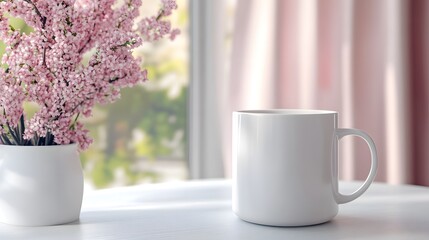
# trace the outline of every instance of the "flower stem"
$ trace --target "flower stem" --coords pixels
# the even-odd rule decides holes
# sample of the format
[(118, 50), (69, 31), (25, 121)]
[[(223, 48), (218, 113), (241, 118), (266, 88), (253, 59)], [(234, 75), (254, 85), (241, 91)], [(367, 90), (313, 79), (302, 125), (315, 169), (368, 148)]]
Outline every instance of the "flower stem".
[(159, 14), (156, 19), (156, 21), (159, 21), (163, 15), (164, 14), (164, 10), (162, 9), (159, 13)]
[[(44, 30), (46, 25), (47, 17), (42, 15), (36, 5), (30, 0), (23, 0), (26, 2), (32, 5), (36, 13), (39, 17), (42, 24), (42, 29)], [(43, 66), (47, 67), (46, 60), (46, 46), (43, 46), (43, 55), (42, 62)], [(45, 42), (45, 40), (42, 41)]]
[(10, 135), (11, 135), (15, 142), (16, 143), (12, 145), (19, 145), (20, 142), (17, 136), (16, 135), (16, 134), (9, 125), (8, 122), (6, 125), (8, 129)]
[(9, 145), (13, 145), (6, 135), (4, 134), (0, 134), (0, 137), (3, 144)]
[(32, 5), (36, 13), (39, 17), (42, 24), (42, 29), (45, 29), (45, 27), (47, 19), (44, 15), (43, 17), (36, 5), (30, 0), (23, 0), (26, 2)]
[(48, 130), (45, 137), (44, 145), (49, 145), (49, 136), (50, 134)]

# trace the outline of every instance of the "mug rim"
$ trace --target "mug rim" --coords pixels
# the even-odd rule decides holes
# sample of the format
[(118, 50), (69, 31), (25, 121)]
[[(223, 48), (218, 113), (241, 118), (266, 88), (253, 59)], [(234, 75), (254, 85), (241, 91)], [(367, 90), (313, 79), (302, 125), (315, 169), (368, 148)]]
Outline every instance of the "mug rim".
[(333, 114), (337, 114), (337, 112), (335, 111), (329, 110), (309, 109), (256, 109), (252, 110), (243, 110), (235, 111), (233, 112), (239, 114), (260, 115), (281, 115), (292, 116), (311, 115), (316, 115)]

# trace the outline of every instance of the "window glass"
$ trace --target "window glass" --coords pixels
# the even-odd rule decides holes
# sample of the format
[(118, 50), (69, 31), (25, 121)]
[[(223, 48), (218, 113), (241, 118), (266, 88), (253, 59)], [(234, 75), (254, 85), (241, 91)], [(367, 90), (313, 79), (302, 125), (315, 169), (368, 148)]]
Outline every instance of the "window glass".
[[(186, 129), (187, 112), (188, 68), (189, 35), (188, 30), (188, 0), (177, 0), (179, 8), (169, 19), (174, 27), (180, 28), (181, 32), (173, 42), (167, 39), (154, 43), (146, 43), (134, 52), (135, 56), (142, 57), (144, 67), (148, 69), (150, 80), (140, 86), (123, 90), (121, 99), (113, 104), (96, 107), (92, 118), (86, 119), (85, 123), (94, 138), (94, 142), (89, 149), (81, 154), (81, 158), (86, 179), (87, 189), (111, 187), (147, 183), (183, 180), (188, 178), (186, 155), (187, 134)], [(159, 9), (159, 1), (147, 0), (142, 3), (141, 16), (154, 15)]]

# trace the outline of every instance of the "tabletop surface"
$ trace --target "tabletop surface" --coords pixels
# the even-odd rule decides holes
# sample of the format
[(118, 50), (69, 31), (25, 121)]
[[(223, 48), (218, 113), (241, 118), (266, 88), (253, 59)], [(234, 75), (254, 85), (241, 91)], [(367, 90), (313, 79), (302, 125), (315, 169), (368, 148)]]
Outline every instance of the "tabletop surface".
[[(397, 186), (375, 183), (370, 188), (362, 197), (350, 203), (341, 205), (339, 213), (334, 220), (324, 224), (307, 227), (268, 227), (245, 222), (239, 219), (231, 210), (231, 182), (224, 180), (191, 182), (147, 185), (102, 190), (86, 193), (84, 198), (80, 221), (65, 225), (42, 227), (19, 227), (0, 224), (0, 240), (27, 239), (59, 240), (100, 239), (106, 240), (113, 239), (149, 239), (153, 240), (164, 239), (219, 239), (223, 240), (234, 239), (250, 240), (255, 239), (271, 240), (282, 239), (406, 239), (414, 240), (429, 239), (429, 188), (405, 185)], [(343, 192), (351, 192), (358, 187), (360, 183), (350, 183), (342, 182), (340, 186)]]

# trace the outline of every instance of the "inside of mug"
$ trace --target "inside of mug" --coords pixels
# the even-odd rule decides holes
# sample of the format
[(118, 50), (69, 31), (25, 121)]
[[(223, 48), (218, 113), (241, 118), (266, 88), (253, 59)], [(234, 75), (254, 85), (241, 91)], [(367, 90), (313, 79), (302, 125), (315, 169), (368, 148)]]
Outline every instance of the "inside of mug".
[(337, 113), (335, 111), (325, 110), (302, 109), (301, 109), (269, 109), (265, 110), (247, 110), (237, 111), (238, 113), (257, 114), (275, 114), (294, 115), (300, 115), (319, 114), (333, 114)]

